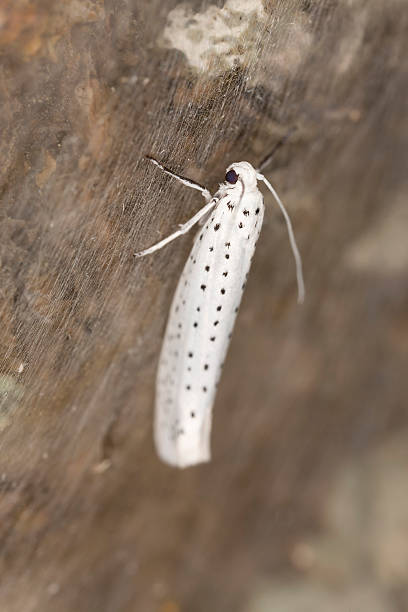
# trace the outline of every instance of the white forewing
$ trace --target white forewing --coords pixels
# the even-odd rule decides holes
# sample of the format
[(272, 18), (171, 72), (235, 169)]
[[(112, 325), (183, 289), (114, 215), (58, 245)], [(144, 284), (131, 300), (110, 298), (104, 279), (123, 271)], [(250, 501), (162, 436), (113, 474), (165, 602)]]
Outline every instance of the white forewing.
[(186, 263), (175, 293), (170, 312), (160, 358), (157, 379), (155, 421), (154, 428), (156, 446), (161, 459), (180, 468), (210, 460), (210, 439), (212, 408), (218, 383), (255, 247), (262, 225), (264, 210), (262, 194), (257, 188), (245, 189), (244, 183), (233, 188), (220, 188), (218, 203), (198, 232), (190, 255)]
[(158, 367), (154, 432), (158, 454), (168, 464), (184, 467), (209, 460), (212, 409), (217, 387), (255, 247), (261, 229), (264, 212), (263, 197), (257, 186), (257, 180), (262, 180), (275, 198), (284, 215), (295, 260), (298, 283), (298, 299), (303, 302), (304, 288), (301, 260), (290, 219), (279, 197), (268, 180), (247, 162), (234, 163), (227, 170), (226, 179), (213, 199), (206, 188), (173, 172), (155, 160), (150, 158), (158, 167), (184, 184), (200, 191), (208, 203), (175, 232), (149, 248), (134, 254), (139, 257), (155, 252), (189, 230), (197, 222), (202, 226), (195, 239), (193, 248), (184, 268), (173, 299)]

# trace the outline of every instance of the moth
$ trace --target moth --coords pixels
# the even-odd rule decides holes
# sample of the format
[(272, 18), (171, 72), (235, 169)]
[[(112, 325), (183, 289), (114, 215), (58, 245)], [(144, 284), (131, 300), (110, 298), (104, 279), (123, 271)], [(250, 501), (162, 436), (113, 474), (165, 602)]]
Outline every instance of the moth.
[(213, 405), (224, 362), (264, 216), (263, 196), (258, 187), (258, 181), (263, 181), (274, 197), (284, 216), (296, 265), (299, 303), (303, 301), (305, 294), (301, 260), (290, 219), (278, 195), (267, 179), (247, 161), (230, 164), (226, 171), (225, 179), (213, 197), (205, 187), (171, 171), (153, 158), (147, 157), (161, 170), (186, 185), (201, 192), (207, 204), (174, 233), (147, 249), (135, 254), (136, 257), (143, 257), (160, 249), (199, 223), (200, 227), (178, 283), (173, 299), (161, 350), (157, 374), (154, 425), (155, 444), (159, 456), (165, 463), (182, 468), (210, 460), (210, 439)]

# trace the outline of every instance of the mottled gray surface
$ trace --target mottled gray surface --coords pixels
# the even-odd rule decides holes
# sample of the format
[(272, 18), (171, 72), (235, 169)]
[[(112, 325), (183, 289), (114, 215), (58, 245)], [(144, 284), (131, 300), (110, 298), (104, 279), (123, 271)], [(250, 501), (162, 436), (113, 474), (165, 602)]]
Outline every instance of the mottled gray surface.
[[(408, 15), (405, 1), (359, 0), (229, 0), (225, 3), (125, 0), (3, 1), (0, 7), (0, 182), (0, 318), (0, 607), (3, 612), (190, 612), (343, 610), (350, 608), (402, 612), (408, 608), (407, 537), (403, 509), (408, 507), (406, 476), (408, 363), (407, 132), (406, 116)], [(247, 160), (255, 165), (294, 124), (298, 127), (267, 172), (290, 211), (304, 262), (308, 299), (297, 307), (294, 268), (283, 220), (267, 194), (267, 214), (215, 406), (212, 463), (181, 472), (164, 466), (156, 458), (151, 440), (155, 368), (170, 300), (193, 237), (187, 236), (147, 259), (134, 261), (132, 254), (171, 232), (203, 205), (200, 196), (164, 176), (142, 159), (146, 152), (214, 190), (231, 161)]]

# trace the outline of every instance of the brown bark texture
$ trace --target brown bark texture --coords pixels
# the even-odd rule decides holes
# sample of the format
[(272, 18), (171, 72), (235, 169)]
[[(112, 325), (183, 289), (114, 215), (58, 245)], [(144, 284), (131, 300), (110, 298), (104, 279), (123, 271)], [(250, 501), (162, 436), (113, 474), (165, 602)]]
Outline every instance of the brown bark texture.
[[(2, 0), (0, 7), (0, 257), (0, 608), (2, 612), (254, 612), (357, 611), (401, 612), (408, 609), (407, 485), (408, 435), (408, 240), (407, 180), (408, 16), (406, 0), (229, 0), (180, 2), (176, 0)], [(180, 185), (144, 159), (149, 154), (214, 191), (231, 162), (246, 160), (256, 165), (290, 129), (295, 128), (266, 173), (290, 211), (303, 260), (307, 294), (304, 306), (297, 306), (294, 266), (283, 219), (266, 191), (266, 216), (215, 404), (211, 463), (186, 470), (173, 469), (159, 462), (152, 442), (155, 372), (171, 297), (191, 246), (194, 230), (154, 255), (136, 261), (132, 255), (175, 230), (202, 206), (201, 195)]]

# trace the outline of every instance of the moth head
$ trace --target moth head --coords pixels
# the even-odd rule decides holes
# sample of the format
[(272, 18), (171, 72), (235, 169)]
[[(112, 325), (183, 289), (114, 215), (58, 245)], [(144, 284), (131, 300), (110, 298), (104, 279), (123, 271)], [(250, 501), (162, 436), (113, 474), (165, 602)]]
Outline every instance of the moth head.
[(238, 162), (230, 165), (227, 169), (225, 177), (225, 181), (228, 186), (233, 186), (238, 183), (242, 183), (242, 184), (246, 190), (256, 189), (257, 181), (257, 174), (255, 170), (252, 165), (247, 162)]

